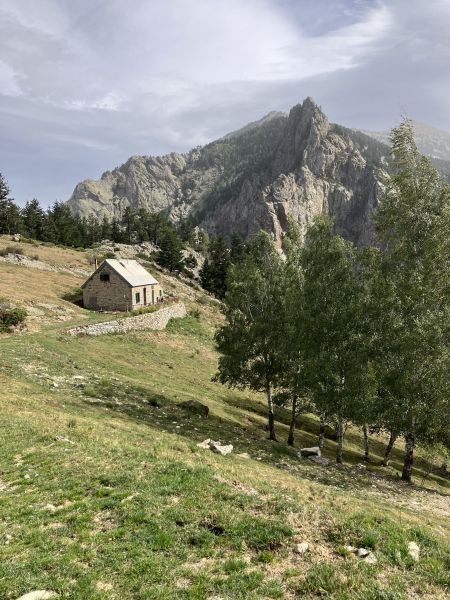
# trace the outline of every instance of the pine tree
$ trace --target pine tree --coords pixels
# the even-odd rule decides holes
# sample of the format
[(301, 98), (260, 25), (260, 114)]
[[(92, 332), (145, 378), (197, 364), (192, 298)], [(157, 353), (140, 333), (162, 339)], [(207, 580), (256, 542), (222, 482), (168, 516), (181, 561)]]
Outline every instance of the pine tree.
[(28, 237), (39, 240), (43, 239), (45, 224), (45, 213), (36, 198), (27, 202), (22, 212), (24, 232)]
[(20, 232), (22, 228), (22, 222), (20, 210), (9, 197), (10, 190), (6, 181), (0, 173), (0, 233), (7, 234), (11, 234)]
[(165, 232), (165, 233), (160, 241), (160, 250), (157, 257), (158, 264), (172, 272), (177, 271), (182, 271), (184, 267), (183, 253), (182, 255), (183, 245), (181, 239), (173, 228), (168, 227)]
[(210, 240), (208, 256), (204, 263), (200, 272), (200, 279), (202, 287), (219, 298), (224, 299), (227, 288), (227, 275), (229, 267), (231, 263), (230, 258), (230, 253), (222, 237), (217, 237)]

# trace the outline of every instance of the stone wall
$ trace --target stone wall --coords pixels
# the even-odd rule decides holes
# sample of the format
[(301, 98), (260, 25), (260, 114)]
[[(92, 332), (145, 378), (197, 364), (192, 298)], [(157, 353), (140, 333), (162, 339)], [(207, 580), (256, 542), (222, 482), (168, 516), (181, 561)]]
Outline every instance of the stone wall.
[[(93, 310), (117, 310), (124, 311), (132, 309), (132, 289), (108, 264), (104, 264), (102, 269), (96, 272), (90, 280), (88, 281), (83, 289), (83, 304), (85, 308)], [(100, 273), (105, 273), (109, 274), (109, 281), (105, 282), (100, 280)]]
[(187, 314), (185, 305), (180, 302), (161, 309), (153, 313), (148, 313), (132, 317), (114, 320), (101, 323), (85, 325), (68, 330), (68, 333), (75, 336), (80, 335), (97, 336), (109, 333), (124, 333), (135, 330), (145, 330), (149, 329), (156, 330), (160, 330), (164, 329), (171, 318), (178, 318), (185, 317)]

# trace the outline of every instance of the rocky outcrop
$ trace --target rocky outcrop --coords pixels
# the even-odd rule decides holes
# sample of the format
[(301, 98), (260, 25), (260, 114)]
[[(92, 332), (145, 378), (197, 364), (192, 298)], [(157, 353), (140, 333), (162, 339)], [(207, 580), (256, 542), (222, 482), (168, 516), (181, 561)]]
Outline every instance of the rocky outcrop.
[(369, 243), (371, 236), (371, 214), (383, 191), (384, 170), (389, 154), (388, 147), (365, 135), (330, 123), (318, 106), (309, 98), (292, 109), (289, 116), (273, 112), (265, 118), (204, 147), (197, 148), (186, 154), (172, 154), (161, 157), (132, 157), (123, 166), (104, 174), (99, 181), (87, 180), (77, 185), (69, 202), (73, 211), (85, 216), (92, 214), (98, 217), (119, 218), (126, 206), (163, 212), (176, 222), (188, 218), (210, 232), (228, 237), (235, 231), (247, 239), (262, 228), (270, 232), (276, 242), (280, 243), (289, 218), (293, 217), (303, 228), (317, 213), (327, 213), (334, 219), (337, 232), (359, 244)]
[(68, 330), (69, 334), (75, 336), (97, 336), (112, 333), (124, 333), (137, 330), (160, 330), (164, 329), (171, 318), (181, 318), (187, 315), (186, 309), (184, 304), (180, 302), (159, 310), (153, 313), (146, 313), (132, 317), (128, 317), (121, 319), (81, 326)]

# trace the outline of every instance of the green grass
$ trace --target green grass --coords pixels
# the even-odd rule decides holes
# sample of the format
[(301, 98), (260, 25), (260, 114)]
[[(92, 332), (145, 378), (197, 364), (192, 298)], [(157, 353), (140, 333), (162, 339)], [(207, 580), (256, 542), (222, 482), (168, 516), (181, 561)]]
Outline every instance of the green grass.
[[(66, 599), (254, 599), (265, 598), (406, 599), (414, 592), (418, 598), (444, 598), (447, 590), (448, 549), (444, 538), (448, 535), (447, 494), (444, 481), (437, 476), (428, 483), (434, 490), (405, 486), (375, 466), (382, 458), (383, 440), (372, 438), (373, 465), (363, 471), (354, 465), (361, 462), (361, 441), (357, 429), (347, 435), (344, 468), (320, 468), (306, 460), (300, 461), (286, 443), (289, 413), (278, 411), (279, 444), (267, 441), (264, 400), (255, 394), (227, 389), (212, 381), (217, 362), (212, 340), (216, 314), (203, 312), (171, 321), (164, 332), (137, 332), (93, 338), (66, 336), (62, 323), (33, 334), (0, 338), (0, 447), (0, 598), (13, 599), (33, 589), (51, 589)], [(317, 421), (310, 415), (301, 416), (296, 447), (313, 444), (317, 435)], [(347, 544), (370, 546), (379, 560), (373, 567), (342, 551)], [(235, 445), (234, 453), (224, 458), (196, 445), (207, 437)], [(208, 419), (185, 411), (177, 405), (191, 398), (209, 405)], [(405, 551), (410, 540), (421, 546), (421, 561), (415, 564)], [(307, 540), (311, 551), (300, 557), (292, 551), (296, 543)], [(393, 466), (401, 464), (401, 450), (394, 450)], [(335, 444), (327, 440), (326, 455), (333, 457)], [(422, 462), (418, 460), (415, 476), (420, 478)]]

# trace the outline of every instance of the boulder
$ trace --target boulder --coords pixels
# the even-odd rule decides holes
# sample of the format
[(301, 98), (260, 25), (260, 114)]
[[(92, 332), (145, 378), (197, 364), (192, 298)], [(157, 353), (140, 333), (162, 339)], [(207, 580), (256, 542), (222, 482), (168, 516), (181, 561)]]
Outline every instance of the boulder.
[(299, 456), (302, 457), (310, 457), (314, 456), (317, 457), (321, 457), (321, 451), (319, 447), (317, 446), (318, 447), (301, 448), (299, 452)]
[(215, 453), (220, 454), (224, 456), (231, 453), (233, 449), (233, 445), (222, 445), (219, 443), (211, 440), (209, 443), (209, 448)]
[(363, 558), (367, 557), (370, 553), (370, 550), (369, 550), (365, 548), (358, 548), (357, 553), (358, 557)]
[(208, 417), (209, 413), (209, 407), (201, 402), (194, 400), (188, 400), (177, 405), (182, 409), (195, 414), (199, 415), (203, 417)]

